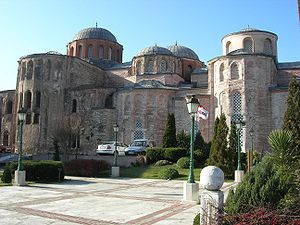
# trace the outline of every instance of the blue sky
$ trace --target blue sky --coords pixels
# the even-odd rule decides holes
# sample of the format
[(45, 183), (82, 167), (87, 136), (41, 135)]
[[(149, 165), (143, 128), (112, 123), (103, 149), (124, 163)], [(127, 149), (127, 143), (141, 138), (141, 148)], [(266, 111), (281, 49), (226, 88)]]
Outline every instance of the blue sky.
[(222, 54), (221, 39), (226, 34), (238, 31), (248, 26), (273, 32), (278, 35), (278, 57), (280, 62), (300, 61), (300, 27), (297, 9), (297, 0), (180, 0), (76, 0), (25, 0), (0, 0), (0, 30), (1, 51), (0, 58), (0, 90), (15, 89), (17, 72), (18, 60), (22, 55), (55, 51), (66, 54), (66, 44), (71, 41), (75, 34), (83, 28), (92, 27), (98, 22), (98, 26), (110, 30), (116, 37), (118, 42), (124, 46), (123, 61), (128, 61), (143, 48), (156, 44), (163, 47), (169, 46), (177, 42), (194, 50), (202, 61), (206, 62), (211, 59)]

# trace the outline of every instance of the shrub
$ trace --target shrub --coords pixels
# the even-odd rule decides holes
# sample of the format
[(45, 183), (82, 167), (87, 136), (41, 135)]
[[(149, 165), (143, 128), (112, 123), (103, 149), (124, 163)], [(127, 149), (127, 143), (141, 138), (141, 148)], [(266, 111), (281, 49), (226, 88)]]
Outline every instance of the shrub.
[(136, 160), (135, 163), (131, 163), (132, 166), (138, 166), (136, 167), (141, 166), (145, 166), (147, 163), (147, 159), (145, 155), (140, 154), (136, 156)]
[(194, 152), (194, 156), (195, 164), (200, 166), (204, 166), (207, 159), (208, 159), (209, 155), (209, 150), (205, 149), (206, 150), (202, 149), (196, 149)]
[(184, 157), (180, 158), (177, 162), (177, 166), (180, 168), (185, 169), (189, 168), (189, 163), (190, 165), (189, 160), (189, 158), (187, 157)]
[(151, 164), (151, 163), (155, 163), (160, 160), (164, 159), (164, 151), (166, 151), (162, 148), (148, 148), (146, 152), (146, 154), (147, 162)]
[(11, 183), (12, 181), (11, 171), (10, 168), (9, 164), (6, 164), (4, 169), (3, 174), (1, 178), (2, 182), (5, 183)]
[(168, 160), (175, 163), (182, 157), (186, 156), (186, 150), (183, 148), (165, 148), (164, 157), (164, 159)]
[(168, 168), (161, 170), (159, 174), (159, 177), (162, 179), (170, 180), (179, 177), (179, 173), (176, 169), (172, 168)]
[[(35, 161), (28, 160), (23, 162), (24, 169), (26, 172), (26, 180), (29, 181), (38, 181), (47, 182), (58, 181), (58, 180), (62, 181), (64, 178), (64, 170), (62, 162), (58, 161), (47, 160)], [(15, 173), (14, 172), (17, 168), (17, 162), (13, 162), (10, 166), (11, 173)], [(58, 177), (59, 175), (60, 173), (60, 177)]]
[(64, 166), (66, 175), (75, 176), (94, 177), (99, 177), (101, 172), (109, 169), (109, 165), (106, 161), (100, 160), (95, 160), (79, 159), (70, 161), (64, 162)]
[(154, 166), (161, 166), (170, 165), (173, 163), (167, 160), (160, 160), (156, 162)]
[(194, 225), (199, 225), (200, 223), (200, 214), (198, 214), (194, 217), (193, 224)]

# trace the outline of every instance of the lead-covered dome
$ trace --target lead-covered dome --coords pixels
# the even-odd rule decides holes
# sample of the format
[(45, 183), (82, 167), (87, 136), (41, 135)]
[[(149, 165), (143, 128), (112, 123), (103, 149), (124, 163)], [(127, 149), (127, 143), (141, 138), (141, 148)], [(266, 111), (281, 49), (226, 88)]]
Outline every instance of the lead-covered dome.
[(103, 28), (93, 27), (95, 28), (86, 28), (80, 31), (74, 36), (73, 41), (77, 40), (86, 39), (96, 39), (107, 40), (113, 42), (117, 42), (117, 40), (115, 36), (109, 31)]
[(152, 46), (142, 49), (137, 55), (137, 56), (150, 55), (173, 55), (171, 51), (166, 48), (155, 45), (156, 46)]
[(168, 49), (176, 56), (182, 58), (186, 58), (195, 60), (199, 60), (198, 56), (197, 55), (194, 51), (187, 47), (179, 45), (177, 45), (177, 42), (176, 44), (168, 47), (166, 48)]

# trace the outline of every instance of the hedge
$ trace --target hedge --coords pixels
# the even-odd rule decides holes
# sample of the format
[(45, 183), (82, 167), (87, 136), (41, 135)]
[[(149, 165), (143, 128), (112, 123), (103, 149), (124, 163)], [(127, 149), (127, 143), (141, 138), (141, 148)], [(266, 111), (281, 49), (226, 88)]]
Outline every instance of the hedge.
[(100, 160), (77, 159), (69, 161), (65, 162), (64, 161), (65, 174), (67, 175), (74, 176), (93, 177), (100, 177), (101, 172), (102, 172), (109, 169), (109, 165), (106, 161)]
[[(46, 160), (37, 161), (27, 160), (23, 162), (24, 169), (26, 172), (26, 180), (29, 181), (40, 181), (44, 182), (63, 181), (64, 179), (64, 170), (62, 162), (58, 161)], [(11, 174), (14, 174), (14, 171), (17, 170), (18, 164), (17, 162), (11, 162), (9, 168), (10, 166), (10, 170)], [(60, 178), (59, 176), (60, 173)]]
[(160, 160), (163, 160), (164, 158), (164, 153), (165, 149), (164, 148), (160, 148), (156, 147), (157, 148), (147, 148), (146, 152), (147, 162), (150, 164), (155, 163)]
[(162, 160), (166, 160), (176, 163), (181, 157), (186, 156), (186, 150), (183, 148), (148, 148), (146, 152), (147, 162), (150, 164), (156, 163), (157, 161)]

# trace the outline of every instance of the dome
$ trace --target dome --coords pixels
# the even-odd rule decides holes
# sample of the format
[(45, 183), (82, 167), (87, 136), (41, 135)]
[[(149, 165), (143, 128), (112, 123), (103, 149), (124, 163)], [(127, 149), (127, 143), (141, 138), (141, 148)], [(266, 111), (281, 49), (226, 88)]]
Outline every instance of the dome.
[(157, 46), (156, 44), (155, 46), (151, 46), (143, 49), (137, 54), (137, 56), (148, 55), (173, 55), (171, 51), (166, 48)]
[(196, 60), (200, 60), (199, 59), (196, 53), (192, 50), (191, 49), (184, 46), (177, 45), (177, 42), (176, 44), (171, 46), (167, 47), (175, 56), (182, 58), (187, 58)]
[(107, 40), (113, 42), (117, 42), (117, 40), (113, 34), (109, 31), (105, 29), (96, 27), (92, 28), (87, 28), (80, 31), (74, 36), (73, 41), (83, 39), (98, 39)]

